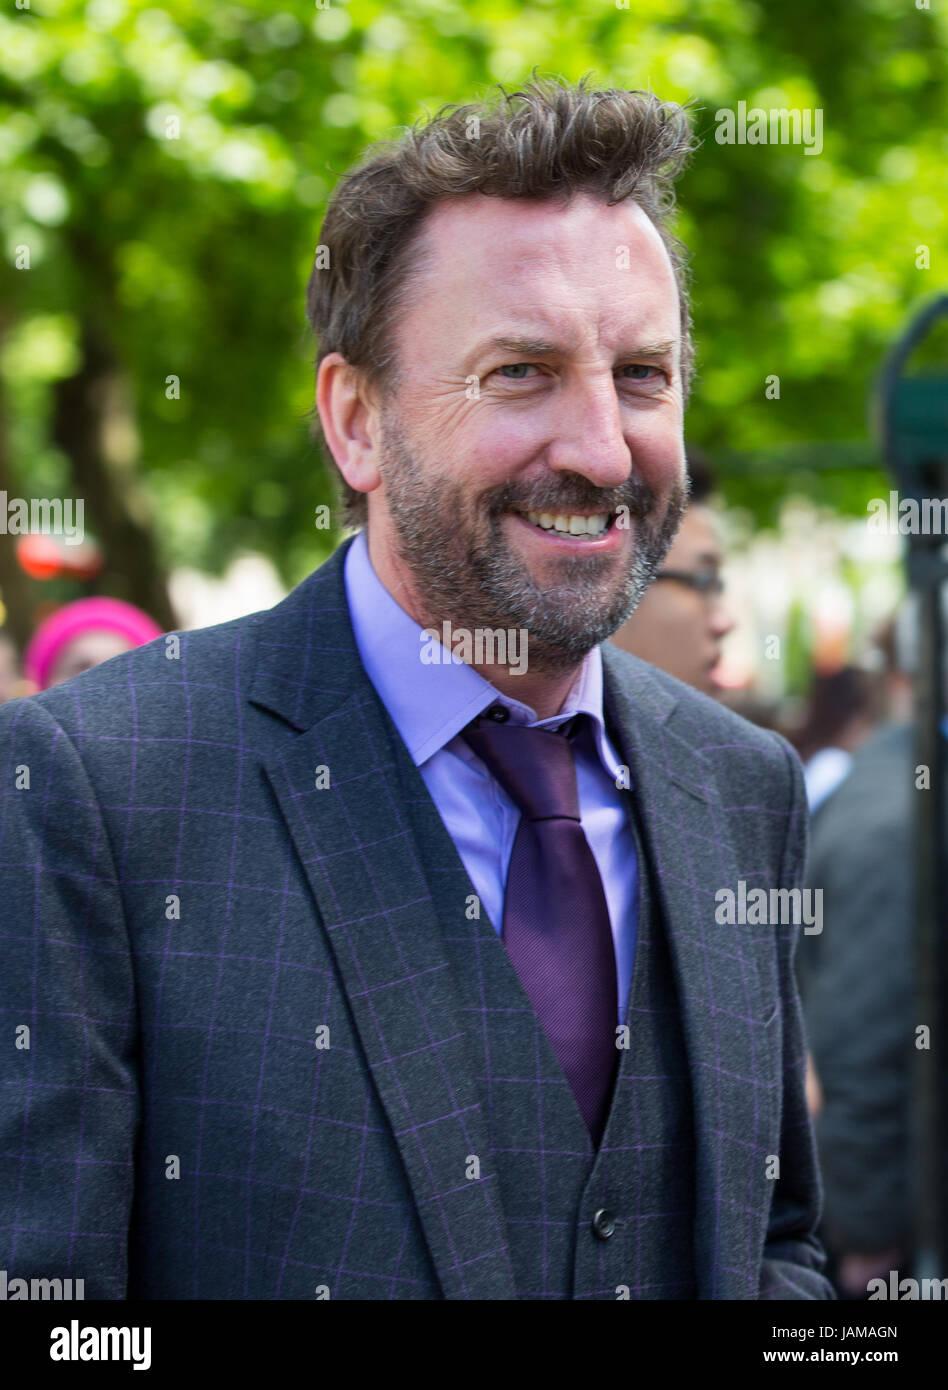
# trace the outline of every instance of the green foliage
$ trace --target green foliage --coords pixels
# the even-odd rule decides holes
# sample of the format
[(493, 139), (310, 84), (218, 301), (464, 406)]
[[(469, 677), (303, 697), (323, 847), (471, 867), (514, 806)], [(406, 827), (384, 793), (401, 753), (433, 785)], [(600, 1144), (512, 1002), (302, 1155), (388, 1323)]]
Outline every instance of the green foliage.
[[(882, 358), (910, 309), (945, 283), (948, 243), (945, 207), (947, 8), (916, 9), (908, 0), (858, 0), (835, 6), (810, 0), (654, 0), (647, 8), (582, 0), (488, 0), (476, 6), (413, 0), (394, 7), (369, 0), (320, 7), (297, 0), (241, 6), (204, 0), (35, 0), (31, 9), (6, 8), (0, 20), (0, 347), (10, 473), (33, 484), (61, 482), (71, 466), (48, 429), (52, 390), (75, 369), (90, 330), (127, 383), (122, 456), (143, 480), (162, 561), (218, 568), (244, 545), (267, 552), (292, 583), (328, 552), (334, 537), (312, 527), (313, 507), (332, 499), (327, 469), (309, 437), (313, 350), (302, 301), (326, 200), (335, 181), (367, 145), (449, 102), (472, 100), (496, 80), (515, 85), (532, 69), (653, 90), (666, 99), (692, 100), (702, 145), (680, 185), (681, 233), (692, 248), (699, 368), (687, 433), (719, 459), (725, 496), (769, 522), (778, 499), (792, 488), (855, 515), (885, 486), (867, 428), (867, 400)], [(824, 148), (717, 144), (715, 111), (741, 102), (766, 106), (822, 109)], [(15, 269), (18, 246), (30, 247), (31, 269)], [(166, 399), (167, 377), (180, 377), (180, 400)], [(769, 375), (780, 376), (779, 400), (764, 394)], [(916, 268), (918, 246), (928, 246), (931, 270)]]

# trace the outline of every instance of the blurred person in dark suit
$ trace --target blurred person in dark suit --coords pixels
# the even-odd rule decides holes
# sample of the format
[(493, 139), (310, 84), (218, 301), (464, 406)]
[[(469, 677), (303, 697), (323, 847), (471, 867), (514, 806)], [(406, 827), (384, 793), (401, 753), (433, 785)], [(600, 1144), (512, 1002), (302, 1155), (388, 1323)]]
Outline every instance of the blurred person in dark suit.
[(689, 446), (686, 453), (691, 484), (688, 507), (661, 569), (631, 615), (610, 639), (615, 645), (653, 664), (708, 695), (716, 696), (721, 689), (715, 675), (723, 640), (735, 625), (724, 599), (720, 572), (723, 558), (716, 519), (706, 503), (712, 488), (711, 470), (706, 456)]
[(814, 674), (808, 694), (806, 718), (803, 725), (791, 739), (803, 762), (809, 809), (812, 815), (842, 783), (850, 769), (854, 752), (871, 733), (879, 721), (878, 681), (874, 673), (849, 665), (836, 670)]
[(913, 1258), (913, 1217), (909, 1170), (914, 1036), (913, 823), (915, 791), (915, 729), (908, 717), (911, 712), (909, 673), (915, 667), (912, 610), (904, 606), (896, 626), (888, 625), (878, 642), (885, 658), (888, 718), (855, 749), (841, 783), (818, 806), (812, 820), (808, 883), (822, 890), (823, 932), (804, 938), (797, 960), (809, 1048), (816, 1076), (811, 1079), (811, 1095), (825, 1195), (822, 1231), (833, 1261), (833, 1275), (844, 1297), (866, 1299), (868, 1281), (899, 1268), (905, 1273)]

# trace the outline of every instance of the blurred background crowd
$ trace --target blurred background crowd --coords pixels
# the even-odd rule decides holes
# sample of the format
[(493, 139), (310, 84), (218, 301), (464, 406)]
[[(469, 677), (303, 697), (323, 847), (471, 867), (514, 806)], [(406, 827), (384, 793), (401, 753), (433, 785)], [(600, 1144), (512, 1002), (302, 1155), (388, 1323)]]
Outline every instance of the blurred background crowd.
[[(313, 345), (305, 330), (303, 294), (328, 193), (365, 146), (447, 102), (467, 102), (497, 80), (512, 89), (536, 67), (690, 102), (703, 145), (679, 183), (679, 233), (691, 249), (698, 373), (686, 424), (693, 499), (659, 578), (614, 641), (790, 739), (804, 763), (811, 818), (810, 883), (823, 889), (823, 933), (802, 938), (798, 966), (810, 1051), (808, 1087), (826, 1189), (823, 1233), (841, 1296), (864, 1298), (868, 1277), (910, 1267), (914, 1246), (910, 1141), (913, 1051), (913, 689), (919, 634), (904, 575), (903, 537), (869, 525), (869, 505), (892, 487), (871, 421), (879, 368), (910, 312), (947, 284), (948, 226), (945, 192), (948, 11), (891, 0), (857, 0), (835, 7), (809, 0), (656, 0), (645, 13), (589, 0), (495, 0), (475, 8), (450, 1), (211, 4), (209, 0), (41, 0), (0, 18), (0, 699), (29, 695), (168, 630), (206, 625), (271, 605), (327, 557), (343, 535), (331, 473), (311, 438)], [(716, 143), (714, 112), (738, 104), (823, 111), (823, 149)], [(7, 525), (10, 498), (84, 499), (85, 532), (80, 541)]]

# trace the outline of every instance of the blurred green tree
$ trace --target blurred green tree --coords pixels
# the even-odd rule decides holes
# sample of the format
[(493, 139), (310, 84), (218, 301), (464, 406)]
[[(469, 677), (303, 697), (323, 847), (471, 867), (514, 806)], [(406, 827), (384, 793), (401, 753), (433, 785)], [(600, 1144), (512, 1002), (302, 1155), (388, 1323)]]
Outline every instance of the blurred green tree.
[[(894, 0), (856, 0), (836, 8), (813, 0), (653, 0), (645, 17), (620, 0), (492, 0), (470, 7), (444, 0), (405, 0), (398, 8), (372, 0), (223, 4), (200, 0), (27, 0), (0, 16), (0, 486), (13, 496), (83, 496), (87, 525), (104, 545), (108, 563), (97, 584), (173, 623), (164, 582), (170, 566), (186, 562), (216, 572), (242, 547), (266, 552), (291, 584), (327, 555), (338, 536), (313, 526), (314, 508), (333, 500), (328, 471), (309, 435), (313, 351), (302, 302), (326, 201), (337, 178), (366, 147), (447, 102), (469, 102), (498, 80), (511, 90), (534, 68), (692, 101), (702, 145), (680, 185), (681, 233), (692, 249), (699, 372), (686, 431), (718, 460), (725, 496), (767, 523), (791, 487), (854, 514), (885, 485), (867, 431), (866, 404), (876, 368), (910, 308), (945, 282), (948, 242), (944, 201), (947, 10)], [(717, 143), (715, 112), (738, 104), (822, 110), (823, 149)], [(0, 543), (0, 585), (15, 631), (28, 631), (29, 582), (16, 572), (9, 536)]]

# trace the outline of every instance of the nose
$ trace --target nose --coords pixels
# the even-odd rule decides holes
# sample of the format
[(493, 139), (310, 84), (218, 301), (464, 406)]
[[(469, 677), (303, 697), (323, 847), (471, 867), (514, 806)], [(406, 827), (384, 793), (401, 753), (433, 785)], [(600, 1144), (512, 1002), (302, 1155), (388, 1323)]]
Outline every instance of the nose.
[(712, 634), (717, 640), (721, 640), (731, 632), (737, 624), (722, 596), (717, 596), (713, 602), (710, 617), (710, 622)]
[(547, 462), (553, 471), (580, 474), (600, 488), (616, 488), (627, 482), (631, 469), (631, 451), (623, 432), (622, 419), (614, 380), (610, 373), (606, 380), (576, 382), (565, 390), (557, 406), (551, 428), (552, 438), (547, 450)]

